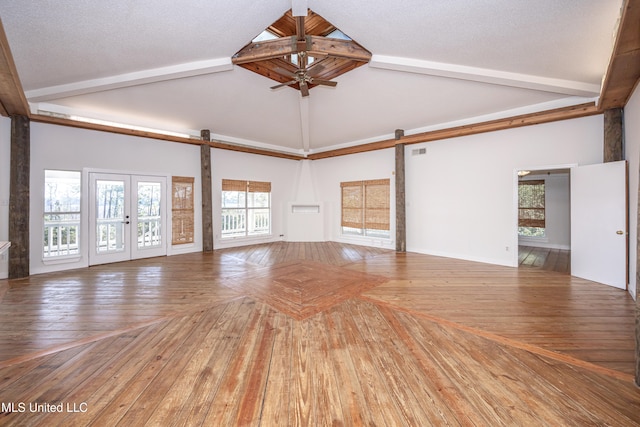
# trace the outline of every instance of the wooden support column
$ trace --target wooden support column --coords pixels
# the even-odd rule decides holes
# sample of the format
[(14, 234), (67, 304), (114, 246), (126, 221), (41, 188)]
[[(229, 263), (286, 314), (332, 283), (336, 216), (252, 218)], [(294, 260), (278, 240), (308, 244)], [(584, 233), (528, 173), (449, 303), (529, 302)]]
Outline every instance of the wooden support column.
[(10, 182), (9, 225), (9, 240), (11, 244), (9, 251), (8, 275), (10, 279), (27, 277), (30, 273), (29, 268), (29, 210), (30, 188), (30, 121), (28, 117), (20, 115), (11, 116), (11, 153)]
[[(395, 182), (396, 204), (396, 252), (406, 252), (406, 217), (405, 194), (405, 145), (401, 143), (396, 143), (395, 148)], [(395, 139), (399, 140), (404, 136), (404, 132), (401, 128), (395, 131)]]
[(201, 145), (201, 175), (202, 197), (202, 225), (203, 247), (203, 252), (209, 252), (213, 251), (213, 216), (211, 165), (211, 148), (208, 142), (210, 142), (210, 130), (201, 130), (201, 137), (204, 142)]
[(604, 111), (604, 143), (603, 162), (612, 162), (624, 160), (623, 135), (623, 110), (620, 108), (612, 108)]

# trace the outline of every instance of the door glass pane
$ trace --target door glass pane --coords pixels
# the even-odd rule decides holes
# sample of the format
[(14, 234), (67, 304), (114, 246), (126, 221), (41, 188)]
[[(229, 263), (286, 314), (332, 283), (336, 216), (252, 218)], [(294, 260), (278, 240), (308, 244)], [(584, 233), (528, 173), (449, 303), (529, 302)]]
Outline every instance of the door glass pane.
[(137, 239), (138, 249), (157, 247), (162, 245), (161, 236), (161, 183), (157, 182), (139, 182), (137, 192)]
[(124, 181), (118, 180), (96, 180), (96, 247), (97, 253), (120, 252), (125, 250), (124, 233), (125, 220), (124, 215), (124, 209), (125, 185)]

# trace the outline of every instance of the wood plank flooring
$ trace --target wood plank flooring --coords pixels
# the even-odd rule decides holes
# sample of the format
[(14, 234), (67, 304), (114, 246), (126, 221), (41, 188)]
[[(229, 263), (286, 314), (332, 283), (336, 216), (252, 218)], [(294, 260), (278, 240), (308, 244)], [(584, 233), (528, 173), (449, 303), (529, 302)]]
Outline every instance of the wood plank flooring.
[(543, 270), (569, 274), (570, 272), (570, 250), (566, 250), (524, 246), (519, 246), (519, 267), (524, 268), (534, 268)]
[(534, 269), (518, 269), (334, 243), (278, 243), (122, 263), (0, 282), (0, 345), (0, 425), (127, 425), (203, 425), (295, 426), (356, 425), (424, 426), (433, 425), (548, 425), (553, 426), (640, 425), (640, 389), (633, 384), (634, 302), (625, 292), (559, 273)]

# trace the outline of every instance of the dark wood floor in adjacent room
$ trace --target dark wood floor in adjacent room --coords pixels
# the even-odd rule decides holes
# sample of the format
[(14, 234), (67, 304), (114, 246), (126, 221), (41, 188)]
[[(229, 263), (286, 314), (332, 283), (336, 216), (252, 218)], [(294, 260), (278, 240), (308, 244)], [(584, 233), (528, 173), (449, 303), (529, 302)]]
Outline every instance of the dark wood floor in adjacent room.
[(640, 426), (640, 390), (633, 384), (635, 303), (627, 292), (553, 271), (507, 267), (334, 243), (278, 243), (127, 262), (0, 282), (0, 425), (95, 426), (237, 425), (262, 426), (390, 425), (397, 426), (467, 425)]

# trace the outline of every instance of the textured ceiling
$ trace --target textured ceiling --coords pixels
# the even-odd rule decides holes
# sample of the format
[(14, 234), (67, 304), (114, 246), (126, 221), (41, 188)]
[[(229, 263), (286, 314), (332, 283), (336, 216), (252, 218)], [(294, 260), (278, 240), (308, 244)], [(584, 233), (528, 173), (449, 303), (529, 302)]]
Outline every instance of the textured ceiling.
[(254, 1), (164, 0), (19, 2), (12, 0), (0, 0), (0, 13), (22, 84), (33, 111), (42, 110), (84, 116), (199, 135), (200, 129), (208, 129), (219, 140), (298, 153), (314, 152), (392, 137), (395, 129), (405, 129), (405, 134), (485, 119), (578, 104), (596, 97), (613, 48), (613, 36), (622, 0), (474, 0), (396, 1), (308, 0), (308, 6), (373, 53), (373, 62), (336, 78), (337, 87), (313, 87), (307, 99), (291, 88), (269, 89), (273, 81), (231, 64), (230, 57), (291, 7), (291, 0)]

